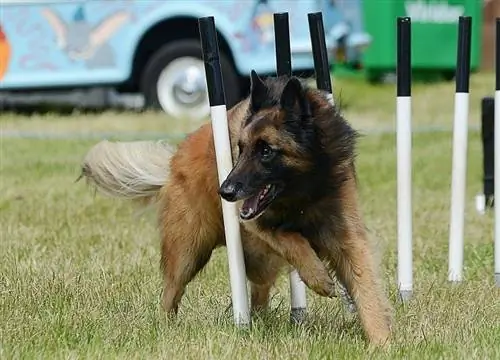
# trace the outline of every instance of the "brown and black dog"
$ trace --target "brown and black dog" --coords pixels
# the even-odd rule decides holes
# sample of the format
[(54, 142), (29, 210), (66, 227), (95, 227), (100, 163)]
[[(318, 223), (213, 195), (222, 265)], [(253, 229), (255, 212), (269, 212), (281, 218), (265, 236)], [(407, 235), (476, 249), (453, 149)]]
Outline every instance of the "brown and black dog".
[(267, 307), (270, 291), (282, 267), (293, 266), (307, 286), (321, 296), (336, 296), (332, 273), (345, 285), (356, 306), (362, 325), (370, 342), (374, 344), (388, 344), (391, 327), (391, 308), (378, 277), (374, 251), (369, 242), (358, 204), (356, 175), (354, 158), (357, 135), (323, 91), (308, 87), (296, 77), (260, 78), (252, 71), (250, 95), (227, 112), (235, 166), (219, 188), (212, 128), (210, 122), (193, 132), (175, 149), (161, 142), (101, 142), (90, 150), (83, 163), (83, 175), (100, 190), (110, 195), (157, 203), (159, 207), (159, 221), (162, 240), (161, 261), (164, 278), (163, 308), (169, 313), (176, 314), (185, 287), (208, 262), (214, 249), (226, 245), (221, 206), (221, 197), (227, 201), (240, 203), (241, 230), (247, 276), (251, 284), (251, 309), (256, 310)]

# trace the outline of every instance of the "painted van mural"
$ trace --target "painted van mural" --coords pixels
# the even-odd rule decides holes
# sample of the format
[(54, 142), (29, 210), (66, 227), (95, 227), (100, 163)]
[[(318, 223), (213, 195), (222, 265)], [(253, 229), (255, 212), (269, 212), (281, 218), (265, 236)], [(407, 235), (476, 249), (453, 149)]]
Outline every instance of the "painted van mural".
[[(94, 87), (108, 87), (120, 93), (141, 94), (147, 107), (161, 109), (176, 118), (190, 117), (199, 118), (209, 114), (203, 63), (201, 57), (197, 19), (203, 16), (214, 16), (218, 32), (222, 68), (228, 105), (235, 104), (244, 94), (251, 68), (263, 75), (275, 75), (273, 12), (288, 12), (290, 19), (292, 65), (295, 72), (309, 74), (314, 72), (307, 18), (308, 12), (323, 11), (327, 44), (332, 54), (340, 40), (350, 39), (347, 52), (353, 60), (357, 58), (356, 49), (369, 43), (369, 38), (358, 25), (348, 21), (341, 1), (321, 0), (191, 1), (118, 0), (3, 0), (0, 5), (0, 88), (1, 92), (20, 91), (67, 90)], [(360, 7), (357, 0), (350, 0), (348, 14)]]
[(11, 51), (9, 40), (7, 38), (0, 24), (0, 80), (2, 79), (4, 75), (7, 71), (10, 59)]

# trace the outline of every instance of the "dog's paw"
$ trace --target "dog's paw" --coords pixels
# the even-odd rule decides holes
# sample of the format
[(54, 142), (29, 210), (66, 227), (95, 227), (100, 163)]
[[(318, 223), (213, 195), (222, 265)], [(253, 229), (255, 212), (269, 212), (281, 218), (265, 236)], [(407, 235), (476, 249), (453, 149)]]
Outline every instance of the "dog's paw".
[(314, 280), (316, 280), (313, 285), (312, 283), (311, 289), (321, 296), (332, 298), (336, 298), (337, 296), (336, 287), (335, 283), (330, 276), (322, 276), (324, 277), (319, 277)]

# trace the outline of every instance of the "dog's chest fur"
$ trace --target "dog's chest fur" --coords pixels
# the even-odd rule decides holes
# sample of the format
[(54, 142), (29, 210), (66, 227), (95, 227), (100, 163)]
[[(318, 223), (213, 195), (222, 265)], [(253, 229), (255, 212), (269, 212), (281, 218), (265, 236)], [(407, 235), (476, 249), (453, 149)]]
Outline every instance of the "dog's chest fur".
[(299, 233), (317, 247), (321, 247), (326, 243), (331, 242), (342, 228), (341, 206), (335, 201), (322, 200), (316, 203), (302, 206), (295, 205), (295, 206), (272, 207), (256, 220), (256, 225), (260, 230), (272, 233), (278, 232), (285, 233)]

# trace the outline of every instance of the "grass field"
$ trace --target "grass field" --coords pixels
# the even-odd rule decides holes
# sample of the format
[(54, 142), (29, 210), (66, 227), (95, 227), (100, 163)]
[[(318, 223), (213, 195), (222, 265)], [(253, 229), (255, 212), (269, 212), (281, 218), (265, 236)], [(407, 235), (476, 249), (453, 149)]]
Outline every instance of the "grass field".
[[(374, 87), (356, 82), (339, 81), (336, 88), (341, 90), (346, 114), (354, 126), (367, 132), (360, 142), (358, 167), (362, 205), (368, 227), (381, 248), (383, 273), (395, 312), (394, 342), (388, 352), (368, 350), (357, 318), (345, 315), (339, 300), (327, 300), (308, 292), (309, 316), (305, 324), (297, 328), (288, 323), (288, 279), (282, 275), (273, 294), (271, 312), (262, 319), (256, 319), (250, 332), (240, 332), (233, 327), (225, 248), (218, 250), (206, 268), (188, 287), (181, 306), (178, 321), (169, 324), (163, 317), (159, 305), (161, 278), (159, 267), (159, 244), (153, 211), (143, 213), (124, 202), (96, 196), (82, 183), (73, 183), (79, 174), (79, 164), (85, 153), (97, 140), (82, 137), (91, 133), (123, 131), (113, 137), (118, 139), (133, 131), (138, 138), (157, 130), (178, 135), (195, 127), (194, 123), (176, 124), (154, 114), (115, 114), (60, 116), (50, 114), (27, 116), (8, 114), (0, 115), (1, 139), (0, 223), (2, 236), (0, 244), (0, 359), (114, 358), (135, 359), (331, 359), (335, 358), (448, 359), (500, 359), (500, 290), (493, 285), (492, 213), (482, 217), (474, 211), (474, 195), (481, 190), (481, 145), (477, 129), (470, 132), (465, 239), (465, 282), (457, 287), (446, 282), (447, 270), (451, 167), (451, 127), (453, 108), (454, 84), (418, 85), (414, 92), (414, 123), (416, 129), (432, 126), (442, 127), (445, 131), (416, 132), (413, 139), (415, 298), (405, 306), (397, 301), (395, 284), (396, 258), (396, 198), (395, 133), (374, 133), (377, 129), (394, 127), (394, 86)], [(471, 127), (479, 125), (479, 98), (493, 91), (493, 75), (483, 74), (472, 77), (471, 85)], [(16, 138), (13, 133), (28, 135), (38, 135), (57, 134), (61, 139)]]

